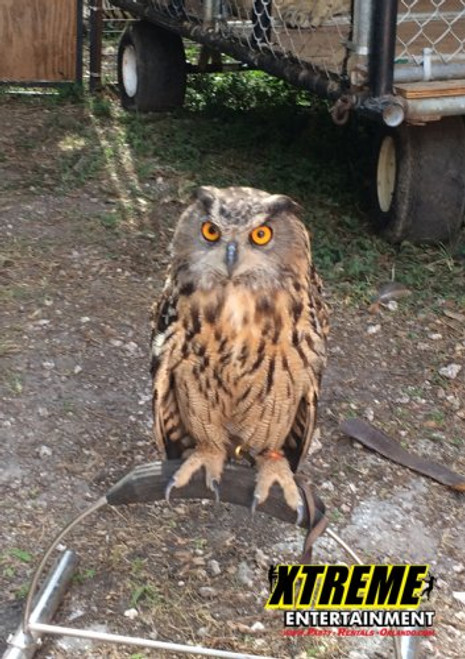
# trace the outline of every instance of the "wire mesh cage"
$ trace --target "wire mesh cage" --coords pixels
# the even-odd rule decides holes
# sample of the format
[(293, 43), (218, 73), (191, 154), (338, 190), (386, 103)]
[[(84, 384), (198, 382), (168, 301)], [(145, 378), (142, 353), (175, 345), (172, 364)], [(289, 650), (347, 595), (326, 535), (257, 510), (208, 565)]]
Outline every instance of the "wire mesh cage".
[(117, 81), (117, 57), (119, 40), (126, 27), (137, 19), (129, 12), (116, 6), (108, 0), (87, 0), (84, 5), (84, 19), (90, 35), (90, 50), (95, 52), (91, 55), (90, 76), (98, 80), (98, 85), (115, 85)]
[[(369, 88), (370, 73), (377, 46), (373, 38), (374, 18), (379, 6), (371, 0), (222, 0), (93, 0), (89, 0), (88, 7), (101, 7), (101, 70), (103, 83), (116, 83), (117, 53), (120, 35), (129, 23), (140, 18), (155, 22), (196, 42), (203, 43), (211, 49), (225, 53), (253, 67), (260, 68), (325, 96), (336, 98), (351, 88)], [(408, 82), (424, 80), (446, 80), (463, 78), (465, 74), (465, 0), (399, 0), (393, 3), (397, 8), (394, 73), (394, 82)]]
[(396, 55), (398, 61), (414, 64), (421, 64), (425, 57), (447, 64), (459, 60), (465, 60), (465, 0), (400, 0), (398, 8), (398, 22)]
[[(101, 11), (101, 69), (103, 82), (116, 82), (116, 61), (118, 40), (124, 29), (136, 16), (140, 17), (141, 8), (172, 28), (188, 26), (198, 35), (207, 33), (219, 42), (237, 44), (251, 53), (260, 53), (275, 59), (287, 59), (300, 66), (310, 65), (325, 77), (341, 77), (345, 74), (348, 42), (351, 34), (351, 19), (350, 0), (315, 1), (301, 0), (148, 0), (131, 3), (116, 1), (116, 5), (108, 0), (88, 0), (88, 15), (93, 11)], [(129, 5), (134, 13), (120, 7)]]

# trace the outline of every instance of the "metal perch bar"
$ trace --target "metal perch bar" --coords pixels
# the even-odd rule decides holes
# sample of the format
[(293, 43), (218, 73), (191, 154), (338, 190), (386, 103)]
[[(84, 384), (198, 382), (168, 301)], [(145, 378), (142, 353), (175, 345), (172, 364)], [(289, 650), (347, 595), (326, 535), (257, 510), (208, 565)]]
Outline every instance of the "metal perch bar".
[[(42, 574), (49, 558), (56, 547), (73, 528), (93, 513), (107, 504), (114, 506), (135, 503), (152, 502), (165, 499), (165, 489), (172, 476), (181, 464), (181, 460), (168, 460), (161, 462), (156, 462), (138, 467), (121, 479), (101, 498), (70, 521), (56, 536), (44, 555), (37, 568), (32, 580), (24, 611), (23, 628), (27, 632), (32, 606), (32, 601)], [(227, 466), (222, 478), (220, 494), (222, 501), (248, 507), (252, 501), (255, 482), (255, 474), (251, 468), (232, 464)], [(258, 510), (287, 522), (293, 522), (296, 513), (285, 504), (278, 486), (274, 485), (267, 500)], [(171, 499), (214, 499), (214, 493), (206, 487), (202, 473), (197, 473), (185, 487), (172, 490)], [(324, 518), (324, 504), (315, 496), (315, 520), (310, 520), (309, 510), (305, 509), (300, 525), (309, 530)]]
[[(122, 643), (209, 656), (240, 659), (261, 659), (256, 655), (252, 655), (222, 651), (158, 641), (63, 627), (46, 624), (57, 607), (59, 598), (53, 598), (54, 607), (47, 619), (35, 617), (35, 611), (31, 614), (35, 592), (46, 565), (52, 553), (57, 546), (72, 529), (89, 516), (107, 504), (114, 506), (135, 503), (151, 502), (164, 499), (166, 486), (182, 462), (178, 460), (169, 460), (162, 462), (155, 462), (136, 468), (117, 483), (102, 497), (70, 521), (57, 535), (45, 553), (34, 574), (25, 607), (22, 628), (19, 633), (33, 640), (33, 633), (42, 632), (60, 635), (70, 635), (117, 643)], [(252, 500), (255, 483), (255, 472), (249, 467), (231, 464), (226, 467), (221, 483), (221, 501), (249, 507)], [(282, 498), (280, 488), (275, 485), (271, 490), (268, 499), (261, 507), (261, 511), (286, 522), (294, 522), (296, 513), (286, 505)], [(214, 499), (214, 493), (206, 487), (202, 472), (194, 475), (189, 484), (172, 492), (172, 499)], [(325, 505), (315, 495), (314, 500), (315, 511), (312, 516), (307, 508), (299, 525), (310, 530), (324, 519)], [(38, 647), (35, 642), (29, 654), (25, 654), (22, 647), (11, 649), (12, 653), (18, 649), (24, 653), (5, 655), (2, 659), (30, 659)], [(60, 592), (61, 596), (64, 592), (64, 587)]]
[(31, 625), (31, 629), (45, 633), (83, 638), (112, 643), (130, 645), (149, 648), (153, 648), (175, 652), (195, 654), (223, 659), (275, 659), (267, 656), (246, 654), (238, 652), (225, 651), (196, 646), (160, 641), (155, 640), (96, 631), (92, 630), (82, 630), (54, 625), (35, 623)]
[[(63, 635), (114, 643), (229, 659), (274, 659), (269, 657), (239, 653), (110, 633), (48, 624), (69, 583), (76, 560), (74, 553), (67, 551), (49, 580), (52, 585), (45, 584), (39, 597), (38, 603), (31, 614), (34, 596), (41, 576), (54, 549), (74, 527), (106, 504), (113, 506), (157, 501), (165, 499), (165, 489), (172, 476), (181, 464), (180, 460), (168, 460), (163, 462), (156, 462), (138, 467), (121, 479), (102, 497), (68, 523), (55, 538), (42, 559), (33, 577), (25, 608), (22, 628), (15, 635), (3, 659), (31, 659), (37, 648), (37, 638), (42, 634)], [(248, 507), (252, 500), (255, 483), (255, 472), (249, 467), (229, 463), (221, 479), (221, 501)], [(267, 500), (260, 508), (262, 512), (288, 523), (294, 523), (296, 513), (285, 504), (279, 486), (273, 485)], [(206, 487), (202, 472), (195, 474), (187, 486), (172, 490), (172, 499), (215, 499), (215, 494)], [(325, 520), (325, 506), (317, 496), (313, 495), (313, 512), (306, 507), (300, 525), (310, 531)], [(328, 534), (358, 563), (363, 562), (338, 535), (328, 529)], [(407, 657), (412, 644), (408, 644), (408, 648), (401, 648), (398, 639), (394, 639), (396, 659)], [(296, 476), (296, 481), (302, 489), (305, 485)], [(72, 562), (69, 554), (74, 557)]]
[[(29, 625), (26, 630), (22, 624), (13, 636), (8, 641), (8, 648), (3, 655), (3, 659), (31, 659), (40, 645), (40, 630), (32, 629), (33, 625), (40, 623), (47, 624), (53, 617), (67, 589), (75, 571), (78, 560), (77, 555), (72, 550), (66, 550), (58, 560), (48, 576), (41, 590), (29, 619)], [(31, 593), (36, 590), (31, 587)]]

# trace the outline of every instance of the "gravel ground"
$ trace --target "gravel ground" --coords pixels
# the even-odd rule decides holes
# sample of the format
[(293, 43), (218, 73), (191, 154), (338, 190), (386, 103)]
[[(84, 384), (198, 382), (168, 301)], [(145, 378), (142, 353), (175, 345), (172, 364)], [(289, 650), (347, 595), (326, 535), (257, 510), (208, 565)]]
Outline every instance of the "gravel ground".
[[(148, 371), (149, 307), (161, 288), (171, 230), (182, 208), (179, 179), (161, 168), (147, 193), (131, 197), (138, 211), (114, 229), (111, 214), (124, 195), (108, 168), (98, 177), (80, 178), (86, 152), (69, 169), (80, 185), (57, 186), (64, 165), (57, 147), (65, 145), (70, 127), (84, 120), (82, 107), (47, 105), (0, 98), (0, 121), (10, 129), (0, 137), (1, 277), (2, 281), (0, 455), (0, 646), (15, 627), (33, 569), (50, 540), (69, 518), (93, 502), (133, 466), (158, 458), (150, 434), (150, 383)], [(333, 310), (329, 364), (323, 385), (318, 439), (304, 469), (326, 504), (332, 527), (368, 562), (428, 562), (439, 583), (430, 603), (436, 612), (435, 636), (422, 642), (420, 657), (462, 659), (465, 645), (465, 608), (452, 593), (465, 590), (465, 529), (464, 496), (387, 461), (344, 437), (337, 428), (343, 418), (360, 415), (400, 440), (404, 446), (464, 473), (465, 370), (449, 366), (464, 366), (465, 326), (456, 298), (436, 296), (426, 305), (412, 297), (371, 313), (365, 301), (350, 305), (336, 285), (325, 288)], [(284, 638), (281, 614), (264, 611), (269, 563), (298, 561), (303, 535), (293, 527), (224, 503), (218, 508), (206, 502), (181, 502), (170, 508), (160, 504), (108, 509), (88, 521), (66, 541), (80, 556), (80, 568), (56, 618), (60, 623), (269, 655), (280, 658), (345, 657), (356, 659), (393, 656), (389, 638)], [(162, 657), (165, 653), (116, 648), (71, 639), (47, 640), (37, 657)], [(317, 562), (349, 560), (340, 547), (325, 535), (317, 543), (313, 557)]]

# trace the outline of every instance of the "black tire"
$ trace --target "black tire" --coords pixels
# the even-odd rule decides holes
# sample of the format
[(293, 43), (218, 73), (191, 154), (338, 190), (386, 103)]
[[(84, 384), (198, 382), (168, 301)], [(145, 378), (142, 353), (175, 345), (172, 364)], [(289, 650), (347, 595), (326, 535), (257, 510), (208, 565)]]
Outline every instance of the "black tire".
[(121, 103), (125, 109), (143, 112), (153, 112), (169, 110), (183, 105), (186, 86), (186, 64), (184, 48), (181, 37), (149, 22), (139, 21), (127, 27), (121, 37), (118, 52), (118, 75)]
[(376, 229), (390, 242), (397, 243), (408, 240), (414, 243), (447, 243), (453, 241), (457, 235), (463, 222), (465, 206), (465, 126), (461, 117), (450, 117), (421, 126), (403, 124), (399, 128), (381, 130), (376, 141), (376, 145), (372, 189), (372, 214)]

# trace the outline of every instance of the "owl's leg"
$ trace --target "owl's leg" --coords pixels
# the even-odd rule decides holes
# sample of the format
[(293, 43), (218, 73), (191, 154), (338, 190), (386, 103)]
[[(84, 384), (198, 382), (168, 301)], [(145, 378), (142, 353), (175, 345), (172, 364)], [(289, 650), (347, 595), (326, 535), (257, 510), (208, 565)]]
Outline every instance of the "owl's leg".
[(202, 448), (198, 446), (181, 465), (170, 480), (165, 491), (165, 499), (169, 502), (170, 494), (173, 488), (180, 488), (186, 485), (191, 479), (194, 473), (203, 467), (205, 468), (206, 480), (206, 486), (215, 493), (216, 500), (219, 501), (219, 484), (221, 477), (226, 456), (226, 452), (215, 447)]
[(303, 518), (305, 506), (297, 486), (294, 479), (294, 475), (287, 460), (281, 451), (268, 451), (256, 458), (256, 462), (258, 468), (256, 480), (256, 484), (252, 506), (252, 513), (254, 513), (257, 506), (265, 501), (268, 497), (270, 488), (275, 482), (279, 484), (283, 491), (284, 498), (288, 506), (297, 512), (296, 524), (299, 524)]

